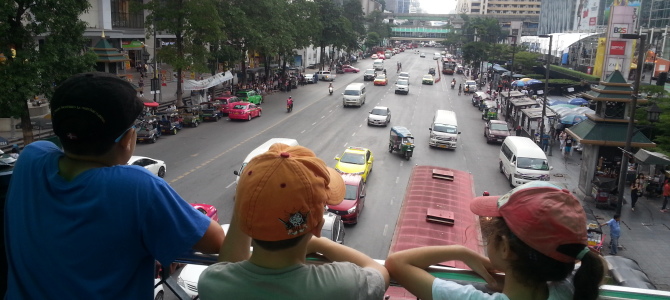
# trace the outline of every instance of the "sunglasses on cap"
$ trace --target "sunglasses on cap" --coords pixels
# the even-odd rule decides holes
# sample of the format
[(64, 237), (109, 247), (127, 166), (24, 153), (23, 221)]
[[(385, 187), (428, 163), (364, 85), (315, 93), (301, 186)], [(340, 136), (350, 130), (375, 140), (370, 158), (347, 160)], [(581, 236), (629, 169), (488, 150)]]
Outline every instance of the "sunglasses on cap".
[(137, 126), (133, 125), (127, 129), (118, 137), (113, 141), (116, 143), (118, 143), (123, 137), (130, 129), (136, 129), (136, 127)]

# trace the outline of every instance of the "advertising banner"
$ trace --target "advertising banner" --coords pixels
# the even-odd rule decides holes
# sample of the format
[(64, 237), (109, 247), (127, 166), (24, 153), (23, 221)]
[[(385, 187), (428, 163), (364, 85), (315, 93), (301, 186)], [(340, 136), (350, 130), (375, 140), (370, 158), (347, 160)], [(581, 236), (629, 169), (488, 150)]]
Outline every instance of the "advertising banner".
[(600, 0), (578, 0), (578, 7), (576, 11), (577, 15), (575, 19), (575, 24), (574, 28), (579, 31), (588, 31), (596, 29), (598, 16)]
[(633, 40), (621, 39), (621, 34), (626, 34), (633, 33), (634, 25), (637, 22), (635, 16), (637, 11), (634, 7), (628, 6), (612, 6), (609, 21), (607, 35), (607, 47), (605, 57), (603, 64), (603, 70), (601, 78), (603, 80), (609, 76), (615, 70), (619, 70), (625, 77), (629, 76), (631, 62), (633, 53), (632, 48)]

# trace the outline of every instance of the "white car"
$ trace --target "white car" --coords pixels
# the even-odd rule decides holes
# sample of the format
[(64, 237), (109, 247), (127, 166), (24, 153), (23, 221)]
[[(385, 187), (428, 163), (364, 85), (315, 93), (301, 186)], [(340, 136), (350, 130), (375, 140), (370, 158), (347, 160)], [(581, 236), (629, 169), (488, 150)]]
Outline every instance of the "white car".
[(164, 161), (150, 158), (141, 156), (131, 156), (131, 157), (127, 164), (130, 165), (135, 165), (143, 167), (159, 177), (164, 178), (166, 171), (166, 165)]
[(375, 106), (369, 114), (368, 119), (368, 123), (367, 121), (368, 126), (373, 125), (377, 125), (386, 126), (390, 123), (391, 119), (391, 113), (389, 108), (388, 107), (380, 106)]
[(421, 58), (425, 58), (426, 54), (425, 53), (421, 53), (420, 56)]
[(464, 90), (466, 86), (467, 88), (468, 86), (468, 92), (470, 93), (475, 93), (473, 92), (477, 91), (477, 86), (476, 81), (472, 80), (467, 80), (465, 83)]
[(306, 74), (304, 74), (305, 82), (308, 83), (317, 83), (318, 81), (315, 75), (316, 74), (310, 73)]
[(400, 72), (398, 76), (398, 80), (399, 80), (403, 79), (408, 81), (408, 86), (409, 84), (409, 80), (410, 76), (409, 72)]
[(404, 94), (408, 94), (409, 92), (409, 82), (407, 79), (403, 78), (399, 78), (396, 82), (395, 89), (395, 94), (401, 93)]
[(160, 282), (160, 278), (155, 278), (154, 283), (154, 300), (163, 300), (164, 298), (164, 289), (162, 284), (157, 286), (156, 285)]

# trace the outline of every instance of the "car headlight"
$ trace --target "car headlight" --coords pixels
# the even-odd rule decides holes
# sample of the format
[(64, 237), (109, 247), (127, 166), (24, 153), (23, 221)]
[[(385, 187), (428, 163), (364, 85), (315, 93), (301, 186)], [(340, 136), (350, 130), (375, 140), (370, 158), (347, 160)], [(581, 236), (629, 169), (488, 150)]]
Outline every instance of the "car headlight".
[(356, 208), (355, 206), (347, 210), (347, 213), (350, 214), (354, 213), (356, 212)]
[(184, 282), (182, 278), (180, 277), (178, 277), (177, 280), (178, 285), (185, 289), (186, 289), (185, 283)]
[(339, 174), (345, 173), (341, 170), (336, 166), (334, 169), (339, 173), (341, 173)]
[(516, 178), (522, 178), (523, 175), (520, 173), (515, 173), (514, 176)]
[(489, 137), (494, 138), (496, 138), (496, 135), (493, 134), (489, 134)]

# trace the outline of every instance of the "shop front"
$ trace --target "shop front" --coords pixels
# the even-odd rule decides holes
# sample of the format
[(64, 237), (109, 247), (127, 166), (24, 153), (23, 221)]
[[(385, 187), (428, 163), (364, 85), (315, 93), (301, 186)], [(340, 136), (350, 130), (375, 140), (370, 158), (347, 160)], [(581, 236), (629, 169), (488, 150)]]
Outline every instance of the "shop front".
[(146, 63), (143, 59), (144, 42), (136, 39), (130, 40), (126, 39), (122, 39), (121, 42), (122, 49), (127, 53), (130, 60), (125, 66), (126, 69), (134, 69)]

